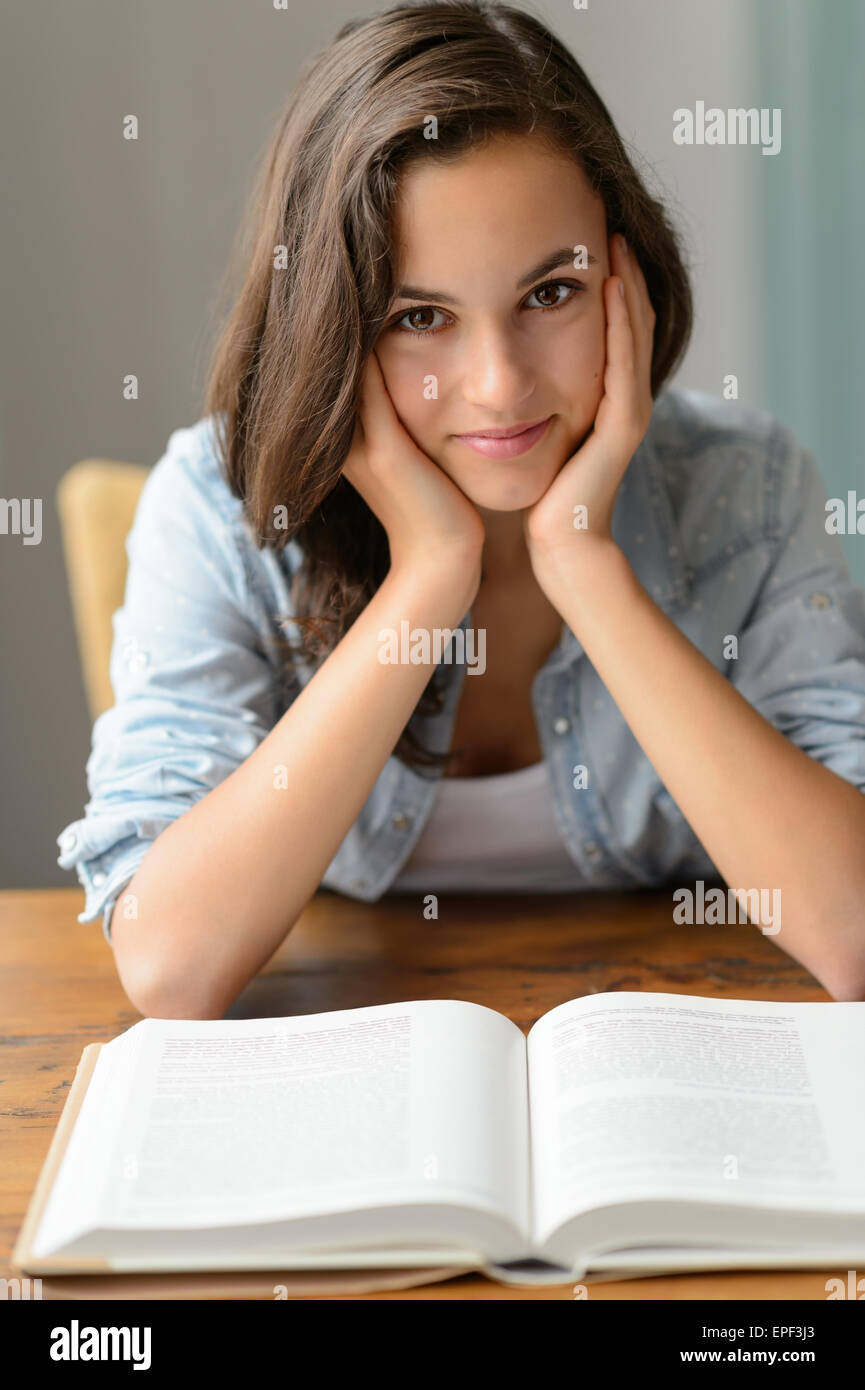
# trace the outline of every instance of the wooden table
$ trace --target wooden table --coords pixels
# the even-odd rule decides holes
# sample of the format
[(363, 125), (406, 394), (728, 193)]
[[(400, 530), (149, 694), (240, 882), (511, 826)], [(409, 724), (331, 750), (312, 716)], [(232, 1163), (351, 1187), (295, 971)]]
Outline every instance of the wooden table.
[[(543, 897), (439, 897), (439, 920), (424, 919), (422, 896), (398, 896), (367, 905), (325, 891), (316, 895), (280, 949), (229, 1011), (228, 1017), (263, 1017), (311, 1013), (414, 999), (451, 998), (478, 1002), (507, 1014), (526, 1032), (547, 1009), (588, 992), (634, 990), (775, 1001), (826, 1001), (829, 997), (804, 968), (751, 925), (685, 926), (673, 924), (671, 891)], [(84, 1045), (117, 1036), (141, 1017), (123, 993), (100, 923), (78, 924), (83, 899), (79, 890), (0, 892), (0, 1153), (0, 1277), (10, 1277), (9, 1256)], [(590, 1285), (592, 1300), (826, 1299), (825, 1280), (832, 1271), (776, 1271), (659, 1277)], [(354, 1296), (360, 1298), (414, 1300), (574, 1299), (571, 1287), (528, 1289), (501, 1286), (477, 1275), (463, 1275), (437, 1285)], [(199, 1297), (218, 1297), (218, 1276), (204, 1276)]]

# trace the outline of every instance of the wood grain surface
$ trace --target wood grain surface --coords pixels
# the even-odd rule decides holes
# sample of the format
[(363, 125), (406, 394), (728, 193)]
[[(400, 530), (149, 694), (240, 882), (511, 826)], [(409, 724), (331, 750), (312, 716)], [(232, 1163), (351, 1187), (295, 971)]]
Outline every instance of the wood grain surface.
[[(366, 905), (323, 890), (313, 898), (291, 934), (225, 1016), (241, 1018), (304, 1014), (417, 999), (450, 998), (477, 1002), (506, 1014), (526, 1032), (549, 1008), (587, 993), (630, 990), (776, 1001), (826, 1001), (829, 995), (771, 938), (750, 925), (684, 926), (673, 923), (671, 891), (519, 897), (438, 896), (438, 920), (425, 920), (421, 895), (399, 895)], [(7, 1262), (82, 1050), (87, 1043), (108, 1041), (141, 1017), (124, 994), (99, 923), (77, 923), (83, 899), (78, 889), (0, 892), (0, 1277), (13, 1275)], [(591, 1300), (826, 1299), (825, 1280), (846, 1270), (775, 1271), (674, 1276), (590, 1284)], [(477, 1275), (463, 1275), (432, 1285), (338, 1297), (389, 1299), (574, 1299), (571, 1286), (527, 1289), (501, 1286)], [(124, 1297), (124, 1275), (110, 1279), (63, 1281), (69, 1297)], [(197, 1298), (237, 1298), (222, 1275), (196, 1277)], [(173, 1276), (149, 1277), (145, 1297), (171, 1298)]]

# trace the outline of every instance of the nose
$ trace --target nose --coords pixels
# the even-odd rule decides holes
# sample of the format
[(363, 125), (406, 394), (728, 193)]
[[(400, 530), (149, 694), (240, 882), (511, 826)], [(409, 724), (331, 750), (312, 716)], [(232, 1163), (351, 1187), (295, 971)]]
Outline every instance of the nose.
[(526, 351), (512, 335), (498, 328), (490, 327), (472, 335), (465, 345), (465, 355), (462, 365), (462, 392), (466, 402), (492, 414), (499, 413), (512, 419), (519, 414), (519, 406), (531, 396), (535, 388), (535, 373)]

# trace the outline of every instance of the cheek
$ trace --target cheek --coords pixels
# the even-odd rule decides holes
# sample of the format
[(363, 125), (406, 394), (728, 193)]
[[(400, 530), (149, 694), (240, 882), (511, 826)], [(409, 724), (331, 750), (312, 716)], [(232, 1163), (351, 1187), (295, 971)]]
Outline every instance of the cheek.
[(424, 430), (429, 430), (433, 417), (434, 402), (425, 399), (424, 371), (417, 364), (385, 344), (376, 346), (375, 351), (389, 395), (396, 413), (404, 427), (418, 444), (422, 444)]
[(590, 404), (597, 404), (603, 391), (603, 381), (606, 358), (606, 339), (605, 320), (602, 312), (583, 320), (570, 331), (564, 339), (557, 343), (555, 353), (549, 358), (549, 373), (562, 399), (571, 401), (578, 412)]

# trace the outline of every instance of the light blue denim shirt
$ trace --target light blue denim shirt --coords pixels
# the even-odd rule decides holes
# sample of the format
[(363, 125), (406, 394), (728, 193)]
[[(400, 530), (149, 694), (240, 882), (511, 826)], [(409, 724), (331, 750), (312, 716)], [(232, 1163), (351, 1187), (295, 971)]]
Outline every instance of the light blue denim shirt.
[[(289, 582), (302, 556), (295, 541), (280, 552), (257, 548), (215, 455), (211, 416), (176, 431), (146, 481), (127, 543), (129, 565), (124, 603), (114, 616), (111, 677), (117, 703), (95, 721), (87, 770), (89, 803), (58, 837), (61, 867), (75, 868), (87, 895), (82, 923), (102, 915), (106, 938), (111, 910), (159, 833), (241, 764), (274, 726), (314, 672), (300, 663), (287, 673), (280, 650), (278, 617), (291, 614)], [(614, 507), (613, 534), (649, 595), (699, 650), (769, 721), (805, 752), (865, 791), (865, 593), (851, 582), (838, 536), (826, 534), (825, 490), (812, 455), (769, 414), (674, 386), (657, 397), (647, 435), (628, 466)], [(565, 627), (559, 643), (532, 681), (532, 705), (543, 758), (548, 763), (558, 831), (588, 890), (626, 889), (721, 876), (634, 737), (576, 637)], [(437, 793), (438, 776), (413, 770), (391, 755), (322, 879), (322, 885), (363, 901), (374, 901), (389, 889), (420, 835)], [(466, 666), (452, 665), (444, 710), (416, 723), (428, 746), (448, 750)], [(726, 636), (738, 637), (738, 657), (724, 656)], [(574, 789), (576, 766), (588, 768), (588, 785)]]

